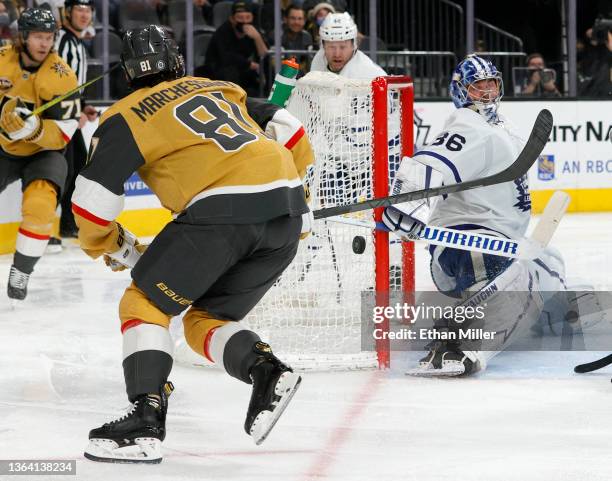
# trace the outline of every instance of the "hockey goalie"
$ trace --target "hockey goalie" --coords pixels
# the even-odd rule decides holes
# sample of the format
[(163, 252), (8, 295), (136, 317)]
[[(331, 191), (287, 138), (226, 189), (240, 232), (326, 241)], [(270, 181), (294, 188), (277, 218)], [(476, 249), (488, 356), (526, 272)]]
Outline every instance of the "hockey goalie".
[[(564, 323), (566, 312), (570, 307), (564, 296), (554, 295), (566, 289), (564, 262), (559, 252), (551, 247), (545, 248), (536, 260), (521, 260), (440, 246), (429, 246), (432, 278), (440, 293), (457, 298), (466, 305), (477, 305), (485, 296), (488, 312), (496, 312), (486, 326), (487, 330), (500, 333), (497, 342), (488, 344), (486, 350), (479, 350), (454, 340), (433, 342), (428, 353), (408, 374), (420, 376), (453, 376), (473, 374), (486, 368), (487, 360), (513, 342), (522, 331), (538, 323), (542, 315)], [(392, 185), (393, 194), (463, 182), (491, 175), (510, 166), (525, 144), (509, 122), (498, 111), (503, 92), (502, 77), (494, 64), (476, 55), (469, 55), (453, 71), (449, 92), (457, 109), (446, 121), (443, 130), (430, 145), (426, 145), (411, 158), (404, 158)], [(440, 226), (506, 238), (518, 239), (524, 236), (530, 219), (531, 204), (526, 175), (511, 182), (455, 193), (435, 199), (416, 200), (388, 207), (383, 213), (383, 221), (387, 228), (405, 239), (416, 239), (426, 224)], [(455, 331), (462, 326), (452, 320), (435, 323), (436, 330)]]

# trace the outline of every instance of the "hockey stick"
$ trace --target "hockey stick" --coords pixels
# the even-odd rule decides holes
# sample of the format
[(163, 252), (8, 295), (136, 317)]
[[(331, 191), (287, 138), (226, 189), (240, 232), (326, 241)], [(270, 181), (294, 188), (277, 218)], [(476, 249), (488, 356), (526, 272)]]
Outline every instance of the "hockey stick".
[[(34, 115), (39, 115), (43, 112), (54, 106), (58, 103), (63, 101), (81, 90), (86, 88), (101, 79), (121, 65), (121, 63), (117, 63), (106, 71), (100, 75), (78, 86), (64, 94), (49, 101), (33, 110), (31, 113), (24, 117), (21, 117), (25, 120)], [(0, 128), (0, 133), (6, 137), (9, 137), (4, 130)]]
[(574, 372), (579, 373), (585, 373), (594, 371), (602, 368), (612, 364), (612, 353), (600, 359), (592, 362), (578, 365), (574, 368)]
[(119, 62), (100, 75), (78, 86), (66, 93), (60, 96), (55, 98), (35, 109), (25, 118), (28, 118), (33, 115), (39, 115), (43, 112), (69, 97), (73, 95), (81, 90), (86, 88), (101, 79), (108, 74), (117, 68), (122, 64)]
[[(435, 226), (425, 226), (417, 241), (422, 241), (431, 244), (452, 248), (517, 259), (535, 259), (540, 255), (542, 250), (550, 241), (569, 205), (569, 195), (561, 191), (556, 191), (547, 204), (539, 220), (530, 237), (515, 240), (478, 233)], [(384, 224), (361, 220), (342, 217), (329, 217), (329, 221), (380, 230), (389, 231)]]
[(406, 193), (365, 201), (349, 205), (319, 209), (313, 212), (314, 218), (318, 219), (382, 207), (387, 207), (394, 204), (443, 195), (506, 182), (513, 181), (525, 174), (540, 155), (547, 142), (553, 126), (553, 116), (546, 108), (539, 112), (526, 145), (512, 165), (500, 172), (480, 179)]

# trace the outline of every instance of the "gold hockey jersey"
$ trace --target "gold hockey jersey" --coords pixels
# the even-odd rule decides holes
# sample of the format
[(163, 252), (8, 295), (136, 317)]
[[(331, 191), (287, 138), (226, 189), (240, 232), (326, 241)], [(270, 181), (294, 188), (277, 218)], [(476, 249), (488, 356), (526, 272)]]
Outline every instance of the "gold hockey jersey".
[(82, 247), (93, 257), (116, 250), (117, 231), (113, 221), (123, 208), (124, 183), (135, 170), (165, 206), (181, 221), (198, 224), (258, 223), (283, 215), (298, 216), (308, 211), (302, 181), (307, 168), (313, 161), (313, 153), (301, 123), (285, 110), (267, 103), (247, 99), (244, 91), (233, 83), (193, 77), (185, 77), (148, 88), (140, 89), (118, 102), (105, 112), (92, 141), (89, 162), (77, 179), (75, 192), (72, 199), (74, 211), (81, 229), (80, 238)]
[[(21, 65), (19, 51), (13, 46), (8, 46), (0, 49), (0, 112), (6, 102), (13, 98), (18, 97), (28, 109), (32, 110), (63, 94), (77, 87), (77, 82), (75, 74), (65, 62), (55, 52), (51, 52), (42, 64), (35, 70), (26, 69)], [(80, 114), (80, 104), (78, 93), (41, 113), (41, 119), (43, 123), (43, 135), (35, 142), (27, 142), (23, 140), (14, 141), (0, 132), (0, 147), (7, 154), (18, 157), (28, 156), (43, 150), (62, 150), (69, 141), (78, 126), (78, 118)]]

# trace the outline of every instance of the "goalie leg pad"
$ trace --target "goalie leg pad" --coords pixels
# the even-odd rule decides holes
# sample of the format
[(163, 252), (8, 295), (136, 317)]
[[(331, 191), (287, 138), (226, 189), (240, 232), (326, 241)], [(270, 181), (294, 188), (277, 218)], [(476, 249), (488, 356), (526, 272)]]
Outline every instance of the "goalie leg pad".
[(420, 363), (418, 367), (407, 372), (409, 375), (425, 377), (447, 377), (473, 373), (486, 369), (489, 360), (512, 343), (539, 317), (543, 303), (540, 295), (535, 289), (533, 278), (525, 263), (516, 261), (494, 279), (486, 284), (474, 285), (472, 290), (463, 292), (468, 296), (460, 305), (473, 307), (484, 306), (485, 317), (483, 321), (467, 323), (450, 322), (449, 330), (465, 329), (478, 327), (495, 334), (492, 340), (487, 340), (483, 350), (481, 341), (472, 340), (447, 342), (435, 347)]

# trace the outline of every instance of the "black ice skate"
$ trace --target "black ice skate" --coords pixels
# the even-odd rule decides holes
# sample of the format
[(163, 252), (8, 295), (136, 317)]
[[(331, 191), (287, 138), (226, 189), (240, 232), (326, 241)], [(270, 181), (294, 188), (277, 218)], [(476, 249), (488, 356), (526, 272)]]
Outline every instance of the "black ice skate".
[(419, 360), (419, 366), (406, 372), (407, 375), (419, 377), (449, 377), (466, 376), (484, 369), (485, 365), (484, 359), (478, 351), (463, 351), (457, 346), (452, 343), (442, 341), (438, 341), (429, 347), (431, 349), (427, 355)]
[(255, 352), (260, 355), (250, 372), (253, 388), (245, 423), (245, 431), (253, 437), (255, 443), (259, 445), (264, 441), (280, 417), (300, 385), (301, 377), (293, 372), (291, 368), (285, 365), (273, 355), (269, 345), (262, 342), (257, 342), (254, 347)]
[(167, 409), (167, 399), (174, 388), (171, 382), (167, 382), (159, 395), (144, 394), (137, 397), (128, 413), (118, 419), (90, 431), (89, 436), (90, 441), (84, 453), (85, 458), (95, 461), (117, 463), (145, 463), (154, 464), (162, 462), (161, 443), (165, 437), (165, 421)]
[(30, 275), (22, 272), (13, 266), (11, 266), (8, 282), (7, 289), (7, 294), (10, 299), (19, 300), (24, 300), (27, 294), (27, 286), (29, 279)]

